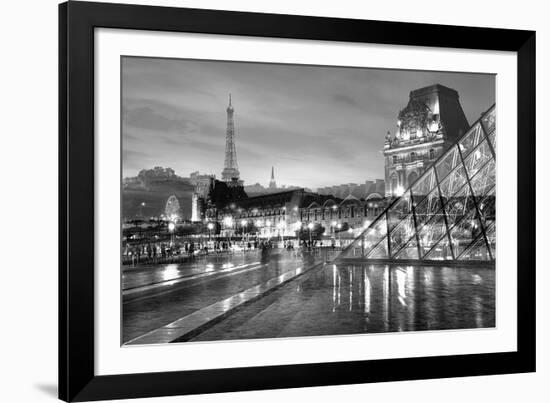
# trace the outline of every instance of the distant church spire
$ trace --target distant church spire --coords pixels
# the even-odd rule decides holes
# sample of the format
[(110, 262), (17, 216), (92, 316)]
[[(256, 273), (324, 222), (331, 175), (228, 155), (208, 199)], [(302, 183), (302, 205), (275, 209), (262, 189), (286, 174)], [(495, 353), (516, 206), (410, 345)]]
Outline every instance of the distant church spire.
[(231, 182), (239, 179), (240, 174), (238, 169), (237, 160), (235, 141), (234, 137), (235, 135), (233, 115), (235, 113), (231, 103), (231, 94), (229, 94), (229, 104), (226, 110), (227, 114), (226, 142), (225, 153), (224, 168), (222, 172), (222, 180), (226, 182)]
[(271, 178), (269, 185), (269, 188), (272, 189), (277, 188), (276, 183), (274, 175), (274, 168), (272, 165)]

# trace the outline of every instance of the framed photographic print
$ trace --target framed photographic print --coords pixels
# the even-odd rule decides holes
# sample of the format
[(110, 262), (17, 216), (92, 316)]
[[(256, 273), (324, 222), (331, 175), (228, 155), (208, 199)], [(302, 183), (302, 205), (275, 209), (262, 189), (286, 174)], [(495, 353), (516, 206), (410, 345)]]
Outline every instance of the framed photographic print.
[(527, 31), (83, 2), (60, 4), (60, 139), (59, 398), (78, 401), (526, 372), (535, 371), (535, 159), (535, 32)]

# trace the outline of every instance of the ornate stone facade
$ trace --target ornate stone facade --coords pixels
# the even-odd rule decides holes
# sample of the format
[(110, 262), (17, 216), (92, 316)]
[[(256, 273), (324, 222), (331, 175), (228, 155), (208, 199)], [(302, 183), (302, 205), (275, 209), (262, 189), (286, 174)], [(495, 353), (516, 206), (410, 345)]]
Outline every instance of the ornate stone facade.
[(425, 170), (432, 163), (453, 143), (466, 131), (469, 126), (459, 101), (459, 96), (456, 90), (438, 84), (411, 91), (408, 104), (398, 115), (396, 134), (387, 133), (384, 146), (385, 168), (385, 192), (388, 197), (398, 196), (415, 181)]

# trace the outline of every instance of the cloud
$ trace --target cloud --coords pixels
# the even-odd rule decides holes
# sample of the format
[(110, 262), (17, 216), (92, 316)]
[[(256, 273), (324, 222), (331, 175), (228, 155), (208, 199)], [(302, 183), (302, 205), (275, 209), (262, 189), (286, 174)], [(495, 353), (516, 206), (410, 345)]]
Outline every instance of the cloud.
[(367, 69), (232, 62), (203, 61), (133, 57), (123, 59), (123, 145), (125, 149), (124, 172), (130, 176), (140, 169), (139, 163), (170, 166), (183, 175), (196, 170), (220, 175), (223, 167), (228, 94), (232, 93), (235, 116), (235, 137), (239, 168), (246, 183), (267, 183), (273, 164), (278, 182), (309, 187), (363, 181), (384, 176), (384, 160), (381, 152), (386, 132), (395, 130), (397, 112), (406, 105), (411, 90), (438, 82), (458, 90), (463, 107), (471, 121), (494, 102), (494, 77), (490, 75)]
[(332, 95), (332, 98), (336, 103), (340, 103), (346, 106), (355, 107), (359, 108), (360, 106), (358, 102), (354, 99), (347, 95), (341, 94), (334, 94), (336, 95)]

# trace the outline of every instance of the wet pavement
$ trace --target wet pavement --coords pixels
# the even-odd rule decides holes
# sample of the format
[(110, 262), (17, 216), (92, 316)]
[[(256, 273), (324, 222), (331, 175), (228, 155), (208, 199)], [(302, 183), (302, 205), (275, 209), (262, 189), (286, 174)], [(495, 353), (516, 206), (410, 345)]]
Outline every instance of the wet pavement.
[[(144, 265), (133, 267), (124, 266), (122, 280), (123, 344), (163, 327), (169, 327), (172, 323), (192, 314), (199, 317), (205, 308), (220, 303), (246, 291), (250, 294), (254, 287), (259, 286), (279, 278), (285, 281), (305, 269), (312, 266), (326, 258), (321, 252), (312, 253), (297, 251), (288, 251), (280, 249), (213, 254), (180, 264)], [(265, 290), (265, 286), (261, 286), (257, 290)]]
[(495, 267), (394, 266), (366, 264), (327, 264), (309, 272), (234, 313), (220, 322), (194, 337), (189, 341), (202, 341), (365, 333), (453, 329), (486, 328), (495, 326)]

